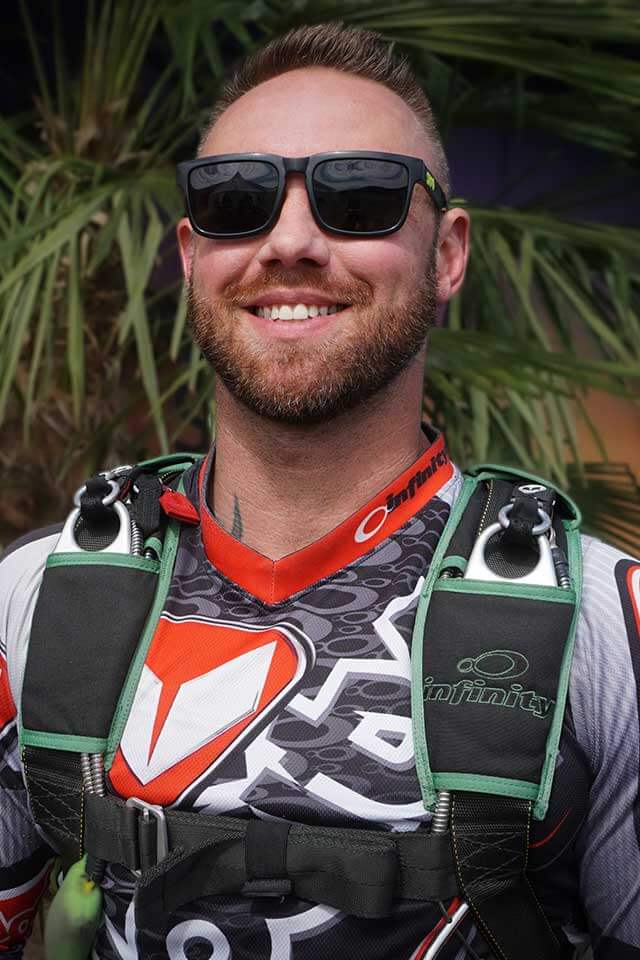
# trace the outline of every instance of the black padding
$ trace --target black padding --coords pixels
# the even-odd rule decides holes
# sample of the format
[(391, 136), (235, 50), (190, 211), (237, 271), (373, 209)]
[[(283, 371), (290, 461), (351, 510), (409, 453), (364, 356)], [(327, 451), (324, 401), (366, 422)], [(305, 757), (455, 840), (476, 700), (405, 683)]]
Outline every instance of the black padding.
[(531, 812), (529, 803), (509, 798), (462, 792), (453, 796), (451, 819), (453, 845), (459, 882), (481, 931), (500, 960), (558, 960), (562, 955), (561, 947), (538, 902), (526, 876)]
[(22, 696), (23, 726), (29, 730), (97, 738), (107, 738), (117, 701), (146, 620), (158, 579), (155, 573), (135, 568), (96, 562), (46, 568), (34, 614)]
[(83, 789), (79, 757), (70, 753), (27, 746), (23, 752), (23, 767), (33, 816), (49, 843), (68, 865), (78, 860), (82, 853), (82, 825)]
[(539, 782), (545, 754), (545, 746), (553, 715), (563, 653), (574, 609), (572, 604), (526, 598), (434, 590), (424, 631), (424, 700), (426, 735), (431, 767), (434, 772), (457, 772)]

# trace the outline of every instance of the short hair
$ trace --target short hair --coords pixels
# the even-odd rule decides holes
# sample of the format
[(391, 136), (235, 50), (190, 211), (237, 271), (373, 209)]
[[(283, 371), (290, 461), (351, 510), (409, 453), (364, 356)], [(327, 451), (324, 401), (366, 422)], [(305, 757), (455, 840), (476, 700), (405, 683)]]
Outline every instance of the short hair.
[(380, 34), (362, 28), (347, 26), (340, 22), (328, 22), (316, 25), (299, 27), (271, 40), (246, 58), (223, 88), (221, 94), (215, 103), (200, 141), (199, 153), (217, 121), (232, 103), (261, 83), (293, 70), (309, 67), (326, 67), (380, 83), (398, 95), (418, 118), (430, 141), (433, 151), (433, 171), (446, 194), (450, 192), (450, 178), (447, 160), (429, 100), (417, 80), (406, 57), (400, 56), (393, 51), (393, 43), (384, 39)]

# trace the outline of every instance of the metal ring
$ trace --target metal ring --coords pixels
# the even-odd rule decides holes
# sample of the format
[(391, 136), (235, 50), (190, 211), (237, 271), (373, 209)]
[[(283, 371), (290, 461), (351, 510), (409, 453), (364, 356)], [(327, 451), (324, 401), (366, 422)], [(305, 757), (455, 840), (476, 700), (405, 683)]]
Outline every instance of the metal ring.
[(129, 474), (133, 470), (133, 466), (129, 464), (123, 464), (125, 465), (120, 465), (109, 470), (102, 471), (99, 475), (103, 477), (107, 480), (111, 480), (119, 478)]
[[(545, 511), (538, 507), (537, 513), (540, 518), (541, 522), (532, 528), (532, 535), (537, 537), (547, 532), (551, 526), (551, 518)], [(513, 503), (508, 503), (499, 510), (498, 520), (500, 524), (504, 529), (508, 529), (509, 523), (508, 516), (514, 505)]]
[[(118, 483), (114, 480), (108, 480), (107, 482), (111, 488), (109, 493), (102, 498), (102, 504), (105, 506), (110, 506), (118, 500), (120, 493), (120, 488)], [(74, 504), (77, 508), (81, 506), (81, 498), (87, 490), (86, 484), (76, 490), (73, 499)]]

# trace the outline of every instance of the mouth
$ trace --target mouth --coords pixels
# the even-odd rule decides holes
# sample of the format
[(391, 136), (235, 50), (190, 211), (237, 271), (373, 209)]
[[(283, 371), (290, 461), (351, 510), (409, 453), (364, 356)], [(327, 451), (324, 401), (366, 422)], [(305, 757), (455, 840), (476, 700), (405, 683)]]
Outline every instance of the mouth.
[(325, 304), (299, 303), (294, 304), (288, 303), (279, 304), (249, 305), (245, 309), (255, 316), (275, 322), (302, 322), (321, 317), (331, 316), (340, 313), (349, 308), (350, 304), (335, 304), (329, 305)]

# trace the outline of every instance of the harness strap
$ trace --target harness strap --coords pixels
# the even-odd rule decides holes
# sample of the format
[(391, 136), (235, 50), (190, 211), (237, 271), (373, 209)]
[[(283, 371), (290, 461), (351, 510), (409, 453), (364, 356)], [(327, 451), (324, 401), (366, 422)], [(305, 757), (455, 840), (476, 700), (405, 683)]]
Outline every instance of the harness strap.
[(460, 885), (481, 931), (500, 960), (556, 960), (562, 956), (561, 948), (525, 874), (528, 858), (531, 812), (531, 802), (511, 798), (464, 792), (453, 795), (451, 818), (453, 848)]
[[(427, 901), (447, 900), (459, 893), (449, 835), (430, 834), (425, 831), (395, 833), (345, 828), (315, 827), (302, 824), (251, 820), (193, 812), (129, 805), (114, 796), (86, 796), (85, 848), (98, 859), (119, 863), (141, 873), (136, 900), (138, 914), (144, 914), (146, 923), (163, 925), (166, 914), (195, 899), (209, 895), (238, 894), (280, 897), (289, 892), (305, 900), (326, 904), (356, 916), (374, 918), (389, 916), (394, 898)], [(157, 840), (166, 841), (167, 855), (160, 859)]]

